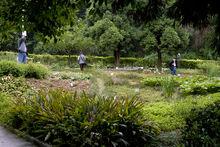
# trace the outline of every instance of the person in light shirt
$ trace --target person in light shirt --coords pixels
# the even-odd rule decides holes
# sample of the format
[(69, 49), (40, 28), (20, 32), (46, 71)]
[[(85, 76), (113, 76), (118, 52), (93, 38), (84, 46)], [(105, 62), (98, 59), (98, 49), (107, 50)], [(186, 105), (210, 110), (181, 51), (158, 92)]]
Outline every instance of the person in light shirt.
[(27, 51), (26, 42), (25, 44), (26, 39), (25, 35), (21, 35), (23, 36), (19, 39), (18, 44), (18, 55), (17, 59), (19, 63), (27, 63)]
[(81, 52), (80, 51), (80, 56), (79, 54), (77, 61), (78, 59), (78, 63), (80, 66), (81, 71), (83, 71), (85, 66), (86, 66), (86, 59), (85, 55)]
[(173, 58), (171, 62), (170, 61), (169, 65), (171, 72), (172, 75), (176, 75), (177, 62), (175, 58)]

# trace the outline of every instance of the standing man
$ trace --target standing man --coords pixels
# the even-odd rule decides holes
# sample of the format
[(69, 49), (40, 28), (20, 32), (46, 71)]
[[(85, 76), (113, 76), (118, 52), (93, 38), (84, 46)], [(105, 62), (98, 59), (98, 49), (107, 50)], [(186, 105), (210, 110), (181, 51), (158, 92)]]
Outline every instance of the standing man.
[(80, 54), (78, 57), (78, 63), (80, 66), (81, 71), (83, 71), (84, 68), (86, 64), (85, 60), (86, 62), (86, 57), (85, 56), (81, 51)]
[(171, 72), (172, 75), (176, 75), (177, 62), (175, 58), (173, 58), (171, 62), (170, 61), (169, 65)]
[(18, 42), (18, 62), (21, 63), (27, 63), (27, 49), (25, 41), (26, 41), (26, 35), (22, 33), (22, 35)]

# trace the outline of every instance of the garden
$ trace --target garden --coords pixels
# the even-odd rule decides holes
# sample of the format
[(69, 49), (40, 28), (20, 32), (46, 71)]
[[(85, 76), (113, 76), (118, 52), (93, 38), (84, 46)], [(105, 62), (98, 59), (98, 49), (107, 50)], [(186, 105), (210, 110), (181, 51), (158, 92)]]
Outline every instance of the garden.
[(220, 19), (219, 2), (215, 0), (198, 1), (184, 0), (61, 0), (19, 0), (0, 0), (0, 7), (0, 134), (3, 127), (15, 132), (17, 136), (27, 137), (47, 146), (96, 147), (173, 147), (180, 146), (199, 147), (220, 146)]
[[(196, 69), (184, 68), (178, 69), (178, 76), (172, 76), (167, 68), (163, 68), (163, 72), (160, 73), (155, 70), (149, 70), (146, 65), (145, 68), (137, 70), (124, 70), (127, 68), (104, 68), (105, 63), (98, 62), (98, 65), (93, 64), (89, 66), (83, 72), (77, 67), (59, 66), (59, 62), (45, 64), (41, 64), (40, 58), (34, 59), (27, 64), (20, 64), (12, 60), (5, 60), (17, 55), (9, 52), (2, 52), (3, 56), (0, 62), (0, 87), (1, 101), (0, 103), (1, 123), (13, 129), (18, 130), (36, 138), (43, 142), (53, 145), (64, 146), (152, 146), (205, 145), (219, 145), (219, 130), (220, 82), (220, 64), (215, 61), (200, 61), (196, 62)], [(189, 60), (187, 64), (191, 65)], [(182, 64), (187, 61), (183, 60)]]

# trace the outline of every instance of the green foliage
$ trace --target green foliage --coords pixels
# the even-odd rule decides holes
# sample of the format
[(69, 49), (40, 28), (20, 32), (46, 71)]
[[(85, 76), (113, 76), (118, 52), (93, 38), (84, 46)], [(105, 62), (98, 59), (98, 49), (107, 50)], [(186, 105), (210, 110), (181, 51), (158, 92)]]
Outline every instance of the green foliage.
[(11, 97), (4, 93), (3, 94), (0, 90), (0, 112), (1, 118), (0, 119), (0, 123), (4, 123), (7, 119), (6, 118), (8, 117), (4, 114), (7, 114), (8, 108), (12, 105), (12, 101)]
[(179, 90), (181, 94), (185, 95), (194, 94), (200, 94), (215, 93), (220, 91), (220, 83), (219, 79), (215, 78), (210, 78), (203, 76), (194, 76), (192, 77), (176, 77), (172, 78), (160, 77), (152, 77), (144, 78), (141, 82), (143, 85), (148, 86), (154, 87), (157, 86), (162, 86), (162, 89), (164, 89), (166, 94), (167, 91), (169, 94), (170, 94), (175, 91), (174, 88), (178, 89)]
[(1, 61), (0, 64), (0, 76), (7, 75), (11, 74), (12, 75), (16, 77), (23, 76), (25, 71), (24, 66), (23, 64), (19, 64), (15, 62), (9, 61)]
[(41, 64), (38, 64), (30, 63), (25, 66), (25, 71), (24, 76), (27, 78), (32, 78), (41, 79), (45, 78), (49, 75), (49, 71), (47, 67)]
[[(79, 54), (80, 50), (82, 51), (89, 52), (94, 52), (90, 49), (92, 49), (94, 45), (92, 38), (88, 37), (87, 37), (84, 35), (86, 31), (86, 24), (82, 21), (80, 20), (79, 19), (75, 25), (71, 27), (69, 26), (64, 28), (64, 33), (58, 37), (54, 38), (51, 39), (44, 43), (39, 41), (34, 50), (34, 52), (39, 54), (39, 53), (43, 54), (44, 53), (57, 54), (70, 55), (75, 54)], [(55, 39), (57, 40), (55, 43)]]
[(55, 145), (88, 146), (144, 146), (144, 144), (150, 144), (155, 138), (158, 131), (155, 127), (144, 119), (141, 111), (144, 103), (135, 98), (107, 98), (95, 96), (89, 96), (85, 94), (78, 96), (64, 91), (56, 90), (57, 91), (41, 92), (35, 97), (28, 100), (22, 99), (17, 100), (10, 110), (9, 115), (8, 113), (10, 125), (44, 141), (48, 142)]
[(173, 50), (175, 49), (180, 45), (181, 41), (179, 36), (175, 29), (171, 27), (167, 27), (164, 31), (161, 37), (161, 45), (160, 43), (161, 48), (163, 48), (167, 50)]
[[(166, 102), (166, 101), (151, 103), (152, 104), (147, 104), (144, 109), (145, 115), (148, 119), (154, 121), (162, 130), (163, 131), (170, 131), (183, 128), (185, 125), (185, 118), (190, 118), (191, 110), (197, 108), (203, 108), (215, 102), (220, 100), (220, 93), (215, 93), (217, 94), (210, 94), (206, 96), (189, 96), (183, 99), (178, 100), (170, 102), (171, 101)], [(190, 128), (190, 124), (189, 126), (189, 130)]]
[(44, 66), (40, 64), (29, 63), (27, 64), (20, 64), (16, 62), (10, 61), (0, 61), (0, 76), (8, 75), (12, 75), (13, 76), (18, 77), (22, 76), (30, 78), (35, 78), (39, 79), (44, 78), (49, 74), (48, 69)]
[(141, 82), (143, 85), (152, 87), (157, 86), (161, 86), (164, 79), (163, 77), (147, 77), (149, 78), (144, 78)]
[(89, 36), (91, 36), (95, 40), (98, 45), (98, 47), (106, 51), (108, 51), (108, 53), (111, 53), (112, 51), (117, 49), (119, 44), (123, 39), (124, 38), (122, 30), (115, 25), (113, 21), (112, 21), (108, 18), (104, 18), (102, 19), (97, 21), (94, 25), (89, 28)]
[(202, 69), (204, 73), (205, 74), (212, 77), (214, 76), (219, 77), (220, 75), (220, 64), (215, 63), (211, 62), (206, 62), (208, 63), (202, 63), (198, 65), (200, 69)]
[(180, 92), (184, 94), (200, 94), (215, 93), (220, 91), (220, 81), (219, 79), (203, 77), (201, 76), (194, 76), (196, 77), (186, 79), (186, 78), (181, 80), (180, 88)]
[(194, 144), (195, 146), (199, 146), (203, 145), (208, 146), (218, 146), (220, 143), (220, 100), (219, 100), (214, 103), (204, 108), (202, 108), (192, 109), (189, 116), (186, 119), (186, 124), (182, 130), (183, 137), (183, 141), (186, 142), (187, 140), (188, 144)]
[(25, 96), (29, 94), (30, 94), (31, 90), (31, 87), (27, 84), (23, 78), (19, 77), (20, 78), (15, 78), (15, 77), (8, 75), (10, 76), (4, 76), (0, 78), (0, 93), (3, 92), (9, 95), (16, 97)]
[(0, 52), (0, 61), (4, 60), (11, 61), (16, 61), (17, 57), (17, 54), (13, 52), (1, 51)]
[(176, 89), (176, 82), (173, 77), (167, 77), (162, 81), (161, 85), (162, 83), (161, 87), (162, 86), (163, 95), (167, 98), (172, 98), (173, 95)]
[(16, 28), (17, 31), (24, 31), (22, 27), (23, 24), (28, 32), (39, 32), (43, 34), (45, 36), (49, 36), (49, 37), (57, 35), (62, 31), (61, 27), (65, 25), (69, 24), (74, 21), (74, 17), (75, 13), (76, 5), (77, 2), (69, 0), (62, 0), (58, 1), (54, 0), (50, 1), (45, 0), (41, 1), (28, 1), (24, 0), (20, 1), (10, 0), (2, 0), (0, 3), (1, 12), (0, 10), (0, 16), (4, 16), (3, 20), (10, 22), (12, 26)]

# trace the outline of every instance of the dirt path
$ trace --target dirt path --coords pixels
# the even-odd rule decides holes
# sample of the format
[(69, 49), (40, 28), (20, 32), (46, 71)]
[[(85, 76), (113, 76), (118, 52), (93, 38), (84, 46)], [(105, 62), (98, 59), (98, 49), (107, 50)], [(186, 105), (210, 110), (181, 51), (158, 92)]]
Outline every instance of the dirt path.
[(37, 147), (31, 143), (28, 142), (20, 138), (19, 138), (15, 135), (8, 131), (4, 128), (0, 126), (0, 147)]

